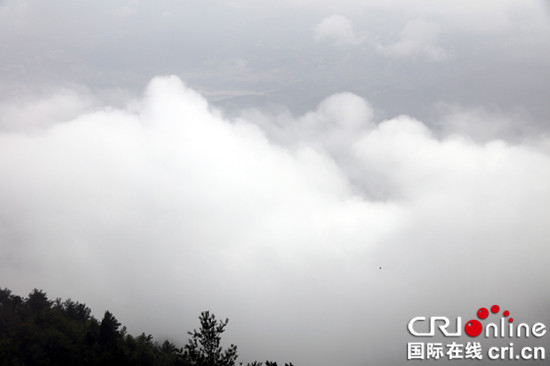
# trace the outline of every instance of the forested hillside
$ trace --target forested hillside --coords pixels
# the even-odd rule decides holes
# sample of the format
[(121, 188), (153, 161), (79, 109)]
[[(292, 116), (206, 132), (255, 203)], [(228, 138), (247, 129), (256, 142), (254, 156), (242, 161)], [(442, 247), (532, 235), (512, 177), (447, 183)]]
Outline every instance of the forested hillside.
[[(184, 347), (179, 347), (167, 340), (161, 343), (155, 341), (151, 335), (142, 334), (138, 336), (131, 336), (111, 312), (106, 311), (101, 322), (91, 315), (91, 309), (84, 304), (70, 300), (49, 300), (45, 292), (35, 289), (25, 298), (13, 294), (7, 289), (0, 289), (0, 366), (66, 366), (116, 365), (121, 366), (169, 366), (182, 365), (205, 366), (232, 366), (237, 364), (237, 346), (233, 345), (225, 349), (220, 346), (221, 336), (229, 320), (218, 321), (213, 314), (204, 311), (199, 317), (201, 328), (189, 333), (190, 339)], [(275, 362), (266, 361), (266, 366), (277, 366)], [(260, 366), (260, 361), (247, 364)]]

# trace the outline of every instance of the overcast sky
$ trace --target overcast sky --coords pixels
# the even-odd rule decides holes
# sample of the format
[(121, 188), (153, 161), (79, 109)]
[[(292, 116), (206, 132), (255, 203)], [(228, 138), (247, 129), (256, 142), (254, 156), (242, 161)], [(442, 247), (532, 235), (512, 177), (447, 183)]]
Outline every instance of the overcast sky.
[[(238, 344), (242, 362), (270, 359), (302, 365), (406, 365), (406, 343), (413, 341), (405, 326), (415, 316), (441, 315), (473, 319), (478, 308), (495, 304), (510, 310), (517, 322), (550, 322), (550, 120), (550, 5), (543, 1), (319, 0), (101, 1), (6, 1), (0, 1), (0, 285), (24, 296), (37, 287), (52, 297), (70, 298), (88, 304), (99, 318), (108, 309), (135, 334), (143, 332), (184, 344), (202, 309), (230, 319), (226, 341)], [(548, 337), (527, 344), (548, 346)]]

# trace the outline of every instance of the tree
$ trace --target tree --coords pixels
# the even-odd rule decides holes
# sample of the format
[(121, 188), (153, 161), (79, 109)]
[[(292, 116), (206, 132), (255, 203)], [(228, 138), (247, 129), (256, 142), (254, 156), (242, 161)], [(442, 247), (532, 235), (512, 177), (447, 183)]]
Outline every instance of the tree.
[(203, 311), (199, 318), (201, 326), (198, 332), (196, 329), (192, 332), (188, 332), (192, 337), (185, 346), (185, 351), (184, 355), (186, 360), (192, 365), (197, 366), (234, 366), (237, 358), (237, 346), (232, 344), (225, 351), (220, 344), (221, 339), (221, 335), (224, 331), (225, 326), (228, 324), (228, 318), (224, 321), (218, 321), (215, 316), (207, 311)]
[(52, 302), (48, 300), (46, 293), (42, 292), (42, 291), (35, 288), (29, 295), (28, 299), (27, 299), (26, 303), (29, 309), (34, 313), (38, 313), (45, 310), (51, 308)]
[[(183, 349), (168, 341), (160, 344), (154, 341), (152, 336), (144, 333), (137, 337), (131, 336), (110, 311), (106, 311), (101, 322), (91, 315), (91, 311), (86, 305), (69, 299), (64, 301), (60, 298), (50, 302), (45, 292), (35, 289), (25, 298), (11, 294), (11, 290), (0, 288), (0, 366), (131, 366), (235, 366), (237, 358), (237, 346), (233, 345), (224, 349), (221, 345), (221, 337), (229, 320), (220, 321), (208, 312), (202, 312), (199, 318), (201, 327), (187, 334), (192, 336)], [(263, 366), (262, 362), (254, 361), (246, 366)], [(265, 366), (278, 366), (275, 362), (266, 361)]]
[(113, 314), (108, 311), (106, 311), (103, 319), (100, 326), (99, 343), (108, 347), (115, 347), (117, 339), (119, 335), (118, 329), (121, 324), (118, 321), (113, 315)]

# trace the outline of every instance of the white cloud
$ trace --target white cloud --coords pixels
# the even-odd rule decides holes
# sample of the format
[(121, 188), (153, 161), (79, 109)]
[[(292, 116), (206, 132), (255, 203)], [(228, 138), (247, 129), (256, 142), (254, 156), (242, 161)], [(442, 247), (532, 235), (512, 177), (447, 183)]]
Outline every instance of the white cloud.
[(421, 20), (413, 20), (406, 23), (400, 33), (400, 40), (394, 43), (387, 44), (379, 43), (376, 46), (377, 51), (385, 55), (397, 58), (406, 58), (420, 56), (424, 57), (432, 61), (443, 61), (449, 57), (449, 52), (438, 45), (439, 27), (435, 24)]
[(318, 42), (325, 40), (331, 41), (338, 45), (358, 45), (366, 40), (366, 36), (358, 36), (354, 31), (352, 22), (344, 16), (338, 15), (332, 15), (325, 18), (314, 27), (314, 39)]
[(127, 0), (123, 2), (123, 5), (119, 5), (118, 7), (113, 8), (113, 14), (121, 18), (125, 18), (129, 17), (134, 16), (137, 14), (140, 7), (140, 0)]
[(288, 114), (282, 114), (275, 116), (266, 115), (254, 110), (249, 110), (243, 113), (244, 118), (260, 125), (273, 140), (285, 146), (300, 146), (304, 145), (312, 146), (321, 151), (327, 151), (335, 155), (346, 152), (349, 148), (349, 144), (362, 132), (373, 127), (373, 110), (369, 103), (357, 95), (345, 92), (332, 95), (321, 102), (316, 109), (297, 118)]
[[(256, 111), (230, 121), (176, 77), (160, 77), (150, 82), (144, 97), (129, 109), (102, 108), (47, 127), (38, 135), (20, 131), (0, 132), (0, 244), (2, 253), (0, 271), (5, 285), (21, 293), (38, 286), (53, 296), (71, 297), (90, 304), (98, 313), (108, 308), (134, 332), (146, 331), (183, 339), (201, 310), (208, 309), (232, 319), (230, 341), (241, 345), (247, 358), (285, 358), (296, 363), (336, 365), (343, 355), (359, 363), (367, 351), (376, 359), (389, 358), (393, 365), (395, 338), (400, 337), (412, 309), (394, 305), (406, 301), (410, 307), (426, 304), (427, 299), (442, 308), (462, 310), (463, 292), (469, 291), (469, 299), (501, 298), (517, 274), (510, 266), (522, 266), (521, 275), (530, 285), (515, 288), (514, 297), (505, 297), (510, 307), (545, 302), (549, 228), (546, 202), (550, 201), (550, 156), (542, 148), (492, 141), (480, 144), (459, 136), (440, 140), (425, 124), (404, 115), (376, 124), (369, 103), (352, 93), (333, 94), (315, 110), (298, 117), (266, 115)], [(472, 286), (481, 276), (485, 286)], [(53, 98), (49, 110), (60, 100)], [(384, 329), (372, 333), (364, 329)]]
[(483, 107), (468, 108), (444, 103), (439, 103), (437, 107), (441, 116), (441, 118), (435, 123), (442, 134), (449, 135), (458, 134), (468, 136), (477, 141), (483, 142), (498, 139), (502, 139), (508, 141), (515, 141), (524, 139), (528, 136), (536, 136), (536, 133), (530, 130), (531, 125), (517, 123), (517, 121), (523, 119), (525, 112), (520, 110), (505, 113), (499, 109)]
[(17, 97), (0, 102), (0, 130), (15, 131), (40, 131), (57, 123), (70, 120), (92, 108), (95, 102), (91, 96), (77, 93), (69, 89), (62, 89), (50, 92), (48, 96), (38, 96), (22, 102), (18, 101)]
[[(353, 365), (402, 363), (404, 324), (411, 315), (441, 312), (464, 315), (475, 306), (496, 302), (515, 307), (525, 317), (548, 313), (549, 168), (550, 140), (546, 137), (550, 24), (543, 1), (498, 0), (450, 2), (427, 0), (258, 1), (154, 2), (83, 1), (56, 8), (46, 1), (0, 1), (0, 96), (11, 96), (0, 102), (0, 272), (1, 283), (22, 295), (37, 286), (51, 295), (87, 302), (99, 315), (108, 308), (135, 333), (143, 331), (183, 340), (202, 309), (231, 318), (229, 340), (239, 344), (240, 354), (261, 359), (285, 359), (297, 365)], [(238, 96), (225, 105), (239, 106), (283, 101), (303, 115), (250, 111), (230, 120), (176, 78), (155, 78), (138, 101), (129, 100), (149, 76), (160, 73), (183, 74), (193, 87), (219, 97)], [(82, 83), (94, 91), (120, 87), (109, 95), (58, 88), (42, 97), (27, 97), (25, 88)], [(311, 108), (320, 98), (343, 88), (372, 97), (377, 113), (365, 99), (350, 93), (334, 94)], [(407, 116), (391, 117), (404, 112), (425, 117), (433, 126)], [(439, 101), (446, 102), (436, 122), (432, 108)], [(411, 59), (448, 62), (407, 62)], [(385, 121), (376, 120), (378, 113), (389, 118)]]
[[(385, 44), (379, 41), (368, 42), (381, 54), (391, 57), (400, 58), (422, 57), (432, 61), (443, 61), (449, 57), (450, 53), (438, 44), (440, 28), (437, 24), (422, 20), (416, 19), (408, 21), (399, 33), (399, 40), (393, 43)], [(331, 41), (336, 45), (356, 46), (362, 44), (366, 44), (369, 39), (365, 36), (357, 36), (353, 29), (353, 25), (350, 20), (340, 15), (333, 15), (324, 19), (314, 27), (314, 41), (319, 42), (326, 40)]]

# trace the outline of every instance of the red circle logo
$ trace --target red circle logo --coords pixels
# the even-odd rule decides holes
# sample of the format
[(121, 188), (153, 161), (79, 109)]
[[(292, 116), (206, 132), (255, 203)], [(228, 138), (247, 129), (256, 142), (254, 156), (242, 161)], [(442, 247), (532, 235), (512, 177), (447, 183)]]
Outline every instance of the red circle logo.
[(465, 331), (469, 337), (475, 337), (479, 336), (482, 332), (483, 328), (482, 324), (477, 320), (471, 320), (466, 323), (465, 327)]
[(485, 308), (480, 308), (477, 313), (478, 317), (481, 319), (486, 319), (489, 315), (489, 311)]

